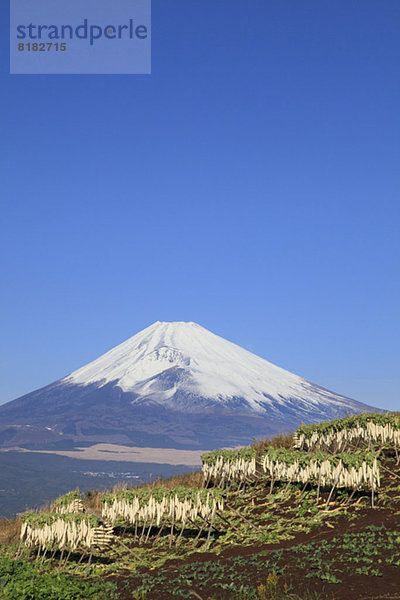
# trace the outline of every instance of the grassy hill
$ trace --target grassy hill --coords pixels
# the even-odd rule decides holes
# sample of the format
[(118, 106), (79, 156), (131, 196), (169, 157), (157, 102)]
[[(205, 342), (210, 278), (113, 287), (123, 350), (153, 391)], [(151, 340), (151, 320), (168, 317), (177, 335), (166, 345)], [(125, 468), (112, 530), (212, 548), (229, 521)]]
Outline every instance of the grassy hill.
[[(113, 489), (109, 495), (88, 491), (83, 499), (86, 513), (95, 524), (99, 524), (105, 506), (118, 510), (117, 503), (132, 506), (136, 497), (143, 511), (140, 518), (114, 517), (112, 539), (103, 547), (65, 547), (63, 552), (55, 545), (21, 545), (18, 552), (20, 520), (0, 521), (0, 600), (19, 599), (76, 600), (86, 598), (104, 598), (162, 600), (177, 598), (195, 598), (203, 600), (400, 600), (400, 470), (397, 440), (372, 439), (374, 424), (364, 415), (364, 421), (355, 423), (350, 418), (300, 431), (300, 437), (282, 436), (253, 444), (253, 448), (238, 454), (219, 453), (204, 458), (212, 466), (220, 462), (232, 476), (230, 481), (215, 472), (208, 480), (209, 499), (202, 472), (183, 475), (129, 491)], [(209, 510), (179, 522), (179, 512), (167, 514), (175, 495), (192, 506), (201, 496), (201, 505)], [(353, 481), (359, 464), (361, 474), (366, 465), (379, 465), (374, 493), (368, 483), (340, 484), (343, 472), (353, 473), (349, 480)], [(321, 478), (321, 470), (305, 481), (296, 481), (297, 473), (308, 473), (312, 465), (331, 463), (336, 468), (335, 475), (329, 484)], [(166, 498), (167, 506), (158, 526), (154, 515), (146, 517), (146, 506), (155, 499)], [(253, 470), (234, 470), (236, 457), (245, 457), (249, 465), (254, 456)], [(50, 524), (55, 516), (37, 515), (25, 518), (28, 524), (47, 519)], [(371, 429), (367, 437), (347, 436), (348, 431), (354, 431)], [(391, 413), (392, 431), (400, 431), (400, 418)], [(73, 494), (59, 501), (58, 506), (68, 508)], [(267, 454), (273, 467), (267, 473), (263, 467)], [(70, 522), (85, 518), (66, 515), (63, 520)], [(211, 505), (215, 496), (220, 504)]]

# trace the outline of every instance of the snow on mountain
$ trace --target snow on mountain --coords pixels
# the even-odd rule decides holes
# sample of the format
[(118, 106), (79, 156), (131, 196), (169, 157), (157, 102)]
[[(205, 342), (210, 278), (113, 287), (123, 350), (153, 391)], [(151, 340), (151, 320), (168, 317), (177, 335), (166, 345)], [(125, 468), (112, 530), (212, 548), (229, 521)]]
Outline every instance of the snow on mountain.
[(311, 423), (340, 417), (345, 414), (379, 410), (322, 388), (267, 361), (191, 322), (157, 322), (68, 376), (0, 407), (0, 446), (11, 447), (27, 444), (64, 444), (74, 442), (132, 444), (136, 446), (202, 449), (249, 444), (254, 436), (259, 439), (281, 432), (293, 431), (300, 423)]
[(299, 401), (299, 409), (312, 412), (320, 409), (327, 403), (332, 410), (335, 405), (342, 411), (346, 408), (354, 410), (355, 402), (311, 383), (302, 378), (272, 364), (235, 344), (222, 338), (193, 322), (156, 322), (92, 362), (63, 379), (59, 383), (104, 386), (112, 383), (125, 392), (132, 392), (139, 402), (154, 401), (166, 407), (191, 410), (190, 399), (199, 398), (208, 399), (227, 408), (231, 405), (237, 407), (238, 399), (247, 412), (261, 415), (267, 411), (275, 410), (289, 399)]

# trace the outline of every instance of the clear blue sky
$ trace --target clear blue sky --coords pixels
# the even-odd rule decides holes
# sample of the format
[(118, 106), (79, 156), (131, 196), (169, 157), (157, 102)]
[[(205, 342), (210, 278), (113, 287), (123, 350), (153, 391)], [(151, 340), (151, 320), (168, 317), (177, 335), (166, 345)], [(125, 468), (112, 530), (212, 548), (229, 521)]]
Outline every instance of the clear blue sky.
[(400, 3), (396, 0), (153, 0), (152, 47), (152, 76), (12, 76), (8, 74), (8, 2), (1, 2), (0, 104), (1, 274), (1, 354), (0, 403), (10, 400), (68, 374), (155, 321), (191, 320), (283, 367), (325, 387), (376, 406), (400, 410), (399, 338), (400, 276)]

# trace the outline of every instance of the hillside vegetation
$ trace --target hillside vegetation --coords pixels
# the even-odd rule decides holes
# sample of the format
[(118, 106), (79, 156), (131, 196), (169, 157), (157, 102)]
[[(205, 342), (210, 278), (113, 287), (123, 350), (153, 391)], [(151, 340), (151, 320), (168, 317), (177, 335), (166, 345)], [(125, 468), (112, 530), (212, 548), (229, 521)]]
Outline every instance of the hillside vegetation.
[(299, 428), (294, 436), (278, 436), (270, 440), (256, 441), (249, 448), (211, 452), (203, 455), (203, 470), (138, 488), (114, 489), (107, 493), (89, 492), (83, 498), (77, 490), (60, 498), (46, 511), (23, 514), (17, 521), (0, 520), (0, 600), (73, 600), (106, 598), (160, 600), (179, 598), (207, 600), (400, 600), (400, 414), (389, 413), (385, 415), (369, 414)]

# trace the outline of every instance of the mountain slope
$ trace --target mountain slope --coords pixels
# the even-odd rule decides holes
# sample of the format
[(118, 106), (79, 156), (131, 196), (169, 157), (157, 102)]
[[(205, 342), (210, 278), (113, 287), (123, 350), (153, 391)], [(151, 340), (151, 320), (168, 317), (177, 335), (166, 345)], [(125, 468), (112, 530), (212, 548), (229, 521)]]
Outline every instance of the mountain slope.
[(314, 422), (371, 409), (370, 407), (325, 389), (274, 365), (194, 323), (176, 322), (157, 322), (65, 378), (0, 407), (0, 444), (11, 445), (27, 439), (55, 441), (68, 438), (76, 440), (121, 442), (139, 445), (182, 445), (186, 447), (210, 447), (226, 444), (246, 443), (254, 436), (263, 436), (292, 429), (302, 422)]

